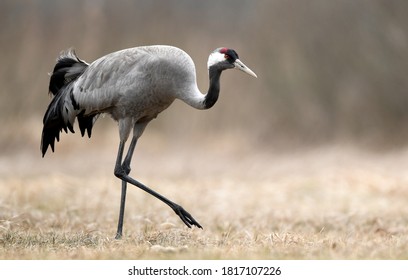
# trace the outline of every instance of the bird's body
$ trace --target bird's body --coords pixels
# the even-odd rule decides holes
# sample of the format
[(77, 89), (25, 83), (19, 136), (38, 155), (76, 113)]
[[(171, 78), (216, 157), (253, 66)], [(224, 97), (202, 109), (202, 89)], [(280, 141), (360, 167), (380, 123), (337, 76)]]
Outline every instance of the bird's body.
[[(75, 83), (74, 98), (88, 110), (85, 114), (107, 110), (112, 116), (116, 120), (131, 116), (136, 120), (145, 118), (149, 119), (153, 118), (172, 103), (176, 98), (183, 99), (191, 93), (200, 94), (197, 88), (191, 87), (195, 82), (195, 68), (192, 60), (185, 52), (177, 48), (168, 46), (149, 46), (122, 50), (105, 56), (93, 62)], [(173, 63), (176, 58), (178, 63)], [(137, 76), (138, 80), (133, 79)]]
[[(41, 149), (44, 157), (49, 145), (54, 152), (55, 139), (59, 140), (59, 134), (61, 130), (74, 132), (74, 123), (77, 118), (82, 135), (87, 131), (90, 138), (93, 125), (100, 113), (109, 113), (119, 124), (120, 145), (114, 174), (122, 180), (122, 199), (117, 238), (121, 237), (126, 186), (128, 182), (141, 188), (168, 204), (188, 226), (194, 225), (201, 227), (184, 209), (160, 195), (128, 176), (130, 169), (130, 163), (137, 140), (142, 134), (147, 124), (161, 112), (170, 106), (175, 99), (179, 99), (191, 106), (198, 109), (209, 109), (217, 101), (220, 88), (219, 79), (223, 70), (235, 67), (251, 75), (257, 76), (239, 60), (235, 51), (224, 48), (219, 48), (210, 55), (209, 64), (210, 87), (207, 94), (202, 94), (197, 87), (196, 80), (195, 66), (190, 56), (181, 49), (170, 46), (147, 46), (121, 50), (104, 56), (89, 64), (79, 59), (73, 51), (64, 52), (58, 60), (51, 77), (49, 90), (54, 96), (44, 117), (44, 126), (42, 136)], [(133, 128), (133, 135), (129, 150), (124, 160), (122, 160), (124, 146)]]
[[(76, 116), (81, 113), (85, 116), (96, 116), (102, 113), (109, 113), (116, 121), (128, 119), (125, 132), (128, 136), (135, 122), (147, 122), (153, 119), (170, 105), (177, 98), (199, 109), (204, 109), (204, 104), (199, 102), (203, 97), (196, 85), (195, 65), (189, 55), (180, 49), (170, 46), (147, 46), (127, 49), (114, 52), (100, 58), (88, 65), (83, 65), (85, 69), (82, 74), (65, 89), (67, 95), (65, 105), (66, 109), (64, 117), (72, 128)], [(77, 59), (73, 52), (69, 52), (64, 55), (73, 59)]]

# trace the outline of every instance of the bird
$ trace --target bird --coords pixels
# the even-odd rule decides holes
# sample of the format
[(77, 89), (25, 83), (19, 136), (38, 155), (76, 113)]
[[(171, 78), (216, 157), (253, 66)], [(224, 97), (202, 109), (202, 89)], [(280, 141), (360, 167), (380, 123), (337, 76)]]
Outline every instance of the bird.
[[(110, 53), (90, 63), (79, 58), (73, 48), (61, 52), (53, 70), (50, 74), (49, 93), (52, 98), (44, 114), (40, 148), (43, 158), (49, 146), (54, 153), (55, 145), (55, 140), (60, 141), (60, 131), (75, 133), (74, 124), (77, 119), (82, 138), (86, 134), (91, 137), (93, 127), (100, 114), (108, 114), (118, 123), (119, 137), (119, 145), (114, 168), (114, 175), (121, 180), (121, 194), (118, 224), (115, 239), (121, 239), (123, 234), (123, 226), (127, 188), (127, 184), (133, 185), (145, 191), (168, 205), (179, 217), (188, 228), (195, 226), (202, 229), (201, 225), (181, 206), (172, 201), (130, 176), (132, 158), (138, 139), (143, 133), (148, 123), (154, 119), (177, 99), (197, 109), (203, 110), (211, 108), (218, 100), (220, 89), (220, 78), (222, 71), (229, 69), (237, 69), (254, 77), (258, 76), (240, 60), (236, 51), (230, 48), (220, 47), (210, 53), (207, 64), (209, 79), (209, 88), (206, 94), (201, 93), (197, 86), (195, 65), (191, 57), (183, 50), (174, 46), (160, 45), (151, 45), (124, 49)], [(131, 138), (130, 142), (125, 155), (125, 144)]]

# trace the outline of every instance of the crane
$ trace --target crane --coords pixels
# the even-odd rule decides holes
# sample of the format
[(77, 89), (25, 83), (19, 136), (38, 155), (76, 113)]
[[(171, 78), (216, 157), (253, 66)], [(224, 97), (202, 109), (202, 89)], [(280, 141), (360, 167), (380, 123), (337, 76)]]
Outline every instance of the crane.
[[(121, 180), (121, 196), (117, 232), (115, 238), (121, 240), (122, 234), (127, 187), (128, 183), (133, 185), (143, 190), (157, 198), (169, 206), (189, 228), (193, 226), (203, 228), (184, 208), (129, 176), (132, 157), (138, 140), (143, 133), (148, 123), (155, 118), (161, 112), (170, 106), (174, 100), (178, 99), (197, 109), (209, 109), (215, 104), (219, 96), (220, 86), (220, 77), (223, 70), (230, 69), (238, 69), (252, 76), (257, 77), (239, 58), (237, 53), (233, 49), (225, 48), (217, 48), (209, 56), (207, 65), (209, 76), (209, 88), (207, 94), (202, 94), (197, 86), (194, 62), (188, 54), (177, 47), (160, 45), (129, 48), (117, 51), (106, 55), (89, 64), (78, 57), (73, 49), (61, 52), (53, 71), (50, 75), (49, 92), (52, 97), (44, 116), (41, 143), (42, 158), (46, 153), (49, 146), (54, 153), (55, 140), (59, 141), (62, 130), (74, 133), (74, 123), (76, 118), (82, 136), (86, 134), (91, 137), (92, 129), (95, 122), (100, 114), (107, 113), (118, 123), (119, 133), (119, 146), (113, 174)], [(131, 140), (124, 158), (125, 144), (132, 133)]]

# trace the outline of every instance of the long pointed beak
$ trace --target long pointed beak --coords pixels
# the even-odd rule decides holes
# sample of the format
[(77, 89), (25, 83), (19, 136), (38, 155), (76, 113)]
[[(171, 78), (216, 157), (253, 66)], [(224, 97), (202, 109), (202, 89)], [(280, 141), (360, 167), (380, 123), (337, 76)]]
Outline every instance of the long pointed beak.
[(234, 63), (235, 67), (235, 69), (241, 70), (242, 71), (256, 78), (257, 78), (257, 75), (243, 63), (238, 59), (236, 59)]

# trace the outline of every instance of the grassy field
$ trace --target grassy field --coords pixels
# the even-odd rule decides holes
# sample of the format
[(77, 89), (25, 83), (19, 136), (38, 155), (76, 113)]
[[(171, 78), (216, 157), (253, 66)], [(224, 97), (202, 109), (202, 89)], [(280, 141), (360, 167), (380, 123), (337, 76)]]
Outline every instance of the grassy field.
[(136, 150), (132, 175), (161, 193), (179, 203), (199, 221), (204, 229), (187, 229), (169, 207), (135, 187), (129, 186), (123, 240), (114, 240), (119, 205), (120, 183), (112, 174), (116, 149), (115, 138), (107, 139), (97, 147), (75, 135), (57, 146), (57, 153), (48, 155), (42, 160), (39, 152), (25, 149), (2, 156), (0, 163), (0, 259), (408, 259), (408, 150), (383, 153), (363, 152), (349, 147), (333, 146), (315, 149), (280, 152), (242, 150), (240, 145), (230, 145), (234, 139), (219, 140), (216, 145), (209, 142), (198, 149), (167, 145), (153, 135), (147, 136)]

